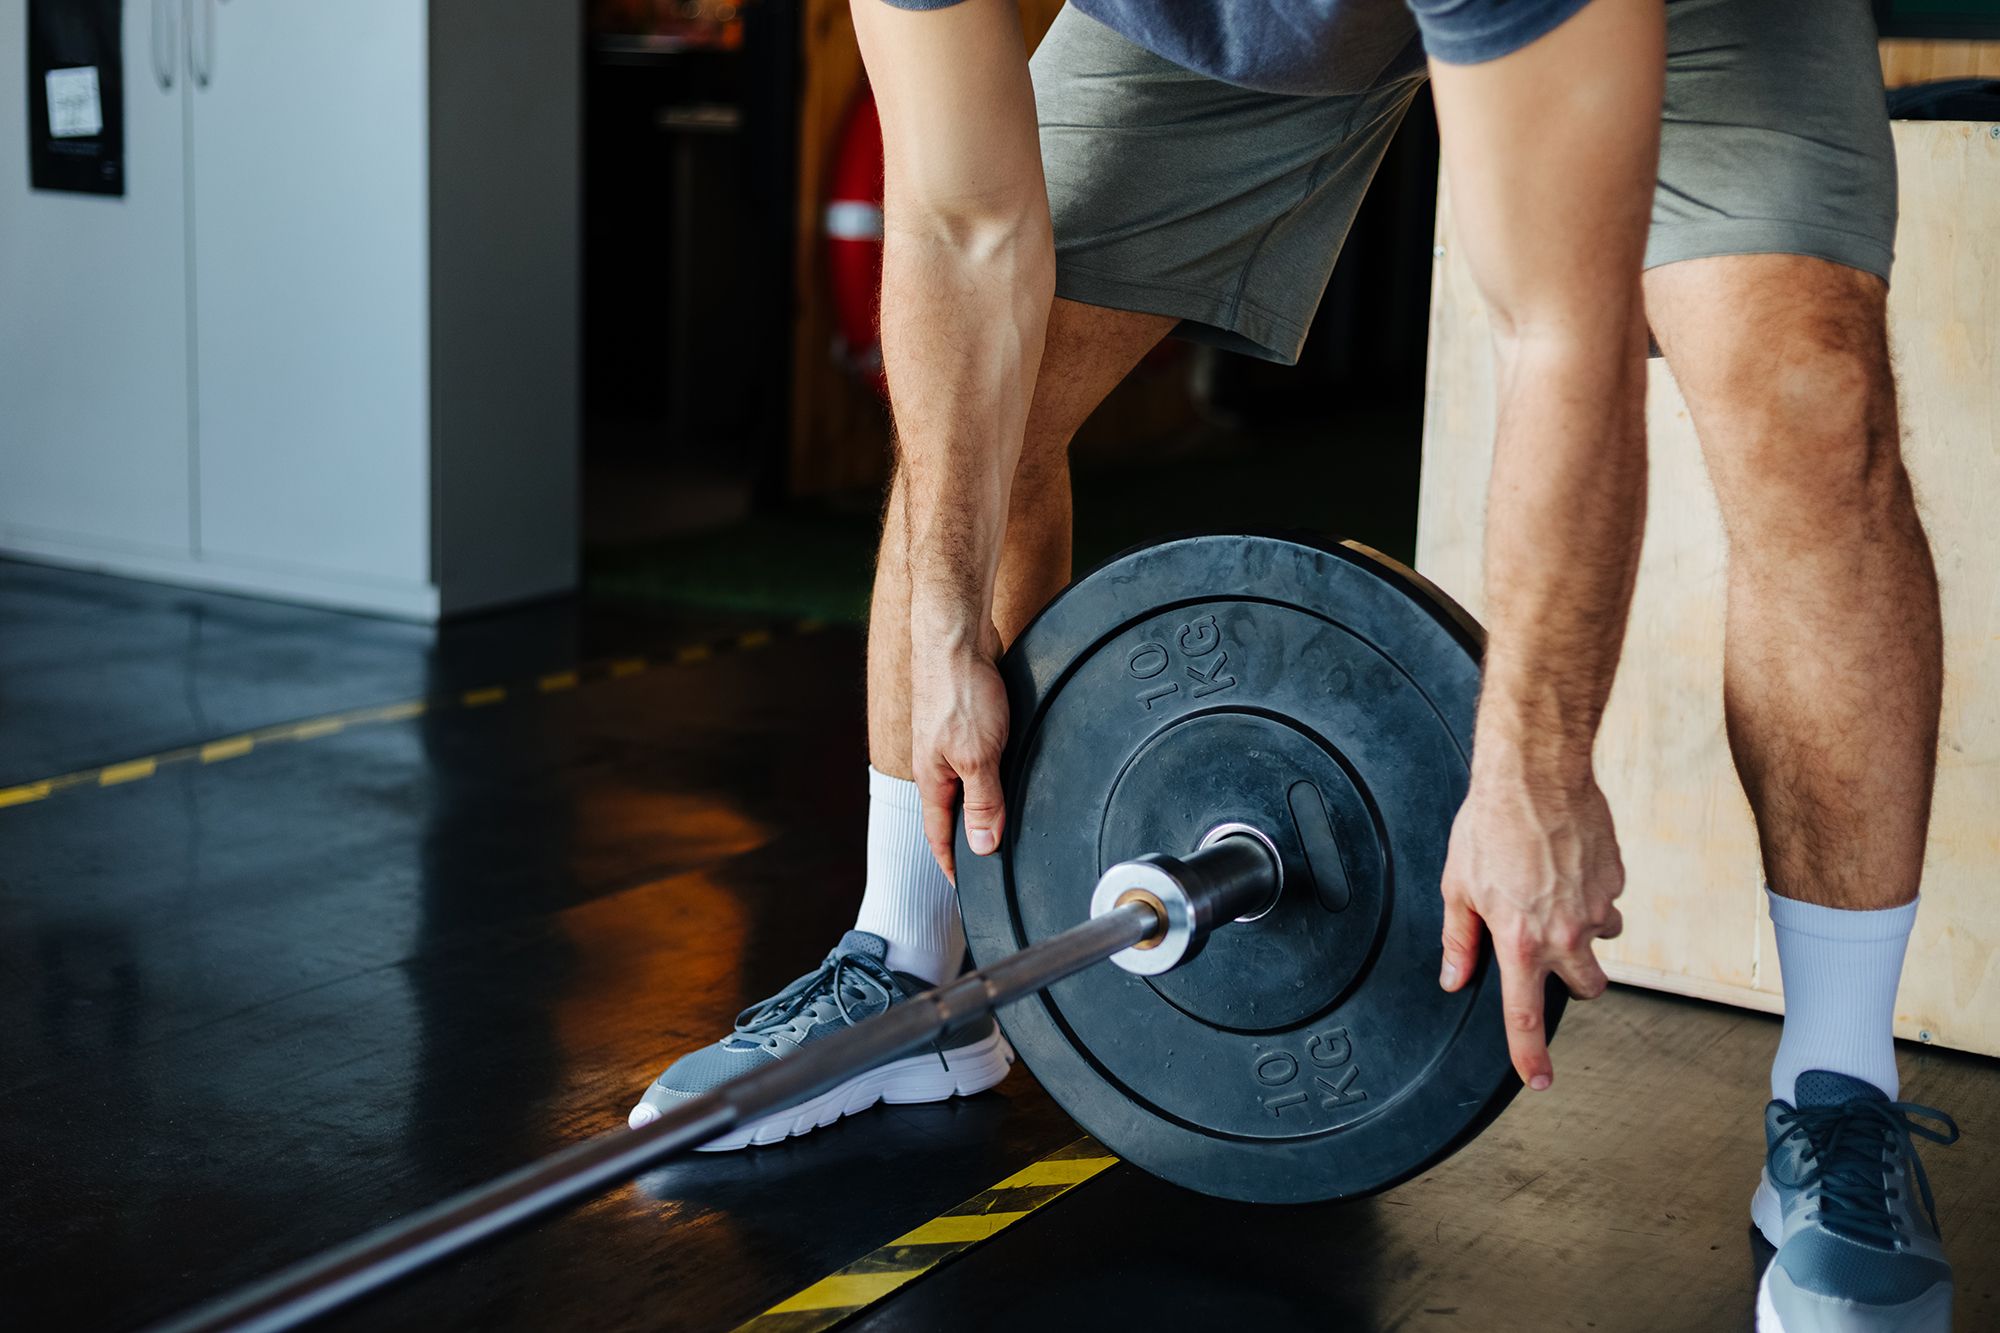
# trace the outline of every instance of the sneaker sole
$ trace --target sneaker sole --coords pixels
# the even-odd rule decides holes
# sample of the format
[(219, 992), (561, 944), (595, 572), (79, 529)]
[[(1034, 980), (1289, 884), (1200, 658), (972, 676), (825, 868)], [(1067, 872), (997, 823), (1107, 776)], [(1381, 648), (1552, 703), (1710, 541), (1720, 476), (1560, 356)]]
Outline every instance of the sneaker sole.
[(1769, 1294), (1768, 1278), (1760, 1278), (1757, 1295), (1755, 1323), (1756, 1333), (1785, 1333)]
[[(1948, 1330), (1951, 1325), (1951, 1293), (1947, 1285), (1941, 1293), (1936, 1290), (1899, 1311), (1908, 1321), (1907, 1327), (1913, 1330)], [(1766, 1175), (1761, 1177), (1751, 1205), (1753, 1223), (1775, 1251), (1782, 1237), (1782, 1207), (1775, 1189)], [(1770, 1295), (1770, 1268), (1768, 1264), (1758, 1283), (1755, 1322), (1756, 1333), (1787, 1333)]]
[[(1896, 1310), (1894, 1327), (1909, 1330), (1913, 1333), (1948, 1333), (1952, 1326), (1952, 1298), (1948, 1285), (1942, 1290), (1935, 1288), (1920, 1300)], [(1757, 1333), (1787, 1333), (1770, 1295), (1768, 1269), (1765, 1276), (1760, 1279), (1757, 1293), (1755, 1327)], [(1892, 1325), (1877, 1323), (1870, 1327), (1888, 1327)]]
[[(1760, 1172), (1760, 1180), (1752, 1198), (1751, 1213), (1753, 1224), (1775, 1252), (1781, 1242), (1783, 1229), (1781, 1201), (1767, 1174)], [(1784, 1333), (1784, 1328), (1769, 1295), (1768, 1264), (1765, 1273), (1760, 1275), (1757, 1292), (1755, 1322), (1756, 1333)]]
[(1768, 1174), (1760, 1173), (1760, 1179), (1751, 1204), (1752, 1221), (1766, 1242), (1775, 1250), (1781, 1244), (1783, 1233), (1782, 1206), (1776, 1190), (1769, 1178)]
[(880, 1103), (909, 1104), (936, 1102), (986, 1091), (1004, 1080), (1014, 1061), (1014, 1053), (997, 1027), (986, 1039), (938, 1054), (934, 1052), (903, 1058), (862, 1073), (819, 1096), (746, 1125), (697, 1149), (706, 1152), (732, 1151), (751, 1146), (774, 1144), (828, 1125)]

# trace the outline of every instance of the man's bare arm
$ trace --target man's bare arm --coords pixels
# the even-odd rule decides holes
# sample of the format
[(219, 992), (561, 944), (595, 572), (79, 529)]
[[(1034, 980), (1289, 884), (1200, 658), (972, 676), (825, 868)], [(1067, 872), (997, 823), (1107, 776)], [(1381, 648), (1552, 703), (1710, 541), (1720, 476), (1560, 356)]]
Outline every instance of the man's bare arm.
[(1542, 984), (1551, 971), (1586, 998), (1605, 988), (1591, 940), (1616, 934), (1623, 874), (1607, 807), (1593, 777), (1591, 748), (1616, 669), (1639, 550), (1645, 495), (1645, 337), (1640, 274), (1656, 168), (1664, 70), (1664, 18), (1661, 0), (1596, 0), (1555, 30), (1506, 58), (1471, 66), (1432, 65), (1457, 234), (1492, 315), (1499, 403), (1487, 531), (1488, 642), (1470, 792), (1455, 826), (1447, 869), (1444, 986), (1456, 990), (1476, 965), (1481, 918), (1492, 935), (1503, 978), (1510, 1045), (1521, 1078), (1539, 1089), (1553, 1077), (1543, 1036)]
[(941, 10), (905, 11), (874, 0), (852, 0), (856, 28), (881, 115), (885, 153), (885, 239), (882, 339), (908, 507), (915, 776), (924, 798), (927, 837), (950, 872), (953, 806), (962, 792), (970, 838), (977, 852), (997, 845), (1003, 813), (997, 766), (1006, 731), (1005, 698), (992, 662), (998, 650), (990, 610), (1009, 498), (1053, 296), (1054, 250), (1027, 57), (1015, 0), (970, 0)]

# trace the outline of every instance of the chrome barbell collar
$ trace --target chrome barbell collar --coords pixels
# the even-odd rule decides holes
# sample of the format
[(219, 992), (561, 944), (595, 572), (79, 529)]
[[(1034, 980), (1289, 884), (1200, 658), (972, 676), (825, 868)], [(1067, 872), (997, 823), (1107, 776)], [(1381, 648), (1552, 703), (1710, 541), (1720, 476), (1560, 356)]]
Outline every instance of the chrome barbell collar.
[(1121, 969), (1140, 975), (1157, 975), (1171, 970), (1195, 956), (1208, 934), (1222, 924), (1259, 919), (1275, 905), (1282, 886), (1282, 862), (1269, 836), (1246, 824), (1223, 824), (1210, 831), (1199, 848), (1184, 859), (1154, 854), (1115, 864), (1103, 874), (1092, 894), (1090, 912), (1095, 919), (1131, 901), (1143, 901), (1153, 908), (1161, 924), (1140, 943), (1110, 956)]

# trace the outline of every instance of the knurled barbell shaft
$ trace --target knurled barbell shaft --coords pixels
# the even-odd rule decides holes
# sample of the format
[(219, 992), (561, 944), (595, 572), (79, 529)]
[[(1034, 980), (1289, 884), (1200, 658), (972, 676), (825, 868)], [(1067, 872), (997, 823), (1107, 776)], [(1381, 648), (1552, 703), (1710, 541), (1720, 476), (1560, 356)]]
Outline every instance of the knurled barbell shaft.
[(153, 1333), (261, 1333), (294, 1328), (548, 1211), (603, 1191), (773, 1111), (816, 1097), (859, 1072), (905, 1056), (1008, 1003), (1039, 991), (1156, 933), (1161, 923), (1152, 905), (1132, 902), (922, 994), (688, 1101), (638, 1130), (612, 1130), (316, 1256), (156, 1328)]

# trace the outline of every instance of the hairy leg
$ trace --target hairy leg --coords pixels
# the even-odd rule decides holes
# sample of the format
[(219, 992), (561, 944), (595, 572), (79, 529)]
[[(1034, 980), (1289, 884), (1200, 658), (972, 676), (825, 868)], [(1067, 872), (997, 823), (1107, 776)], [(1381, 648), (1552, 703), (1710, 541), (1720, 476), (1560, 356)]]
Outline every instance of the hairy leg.
[[(1070, 577), (1071, 507), (1067, 448), (1076, 430), (1141, 358), (1170, 331), (1176, 321), (1168, 317), (1103, 308), (1057, 299), (1052, 306), (1042, 361), (1012, 490), (1003, 552), (996, 587), (994, 622), (1003, 642), (1010, 641)], [(900, 475), (890, 487), (871, 600), (867, 672), (869, 759), (878, 771), (905, 779), (911, 777), (909, 589), (905, 547), (904, 503)]]
[(1932, 791), (1941, 686), (1941, 630), (1933, 562), (1902, 461), (1885, 326), (1886, 287), (1877, 277), (1825, 261), (1786, 254), (1691, 260), (1653, 270), (1645, 278), (1648, 315), (1692, 411), (1729, 538), (1725, 697), (1728, 733), (1738, 771), (1755, 814), (1768, 883), (1781, 896), (1835, 908), (1878, 909), (1909, 903), (1918, 891)]

